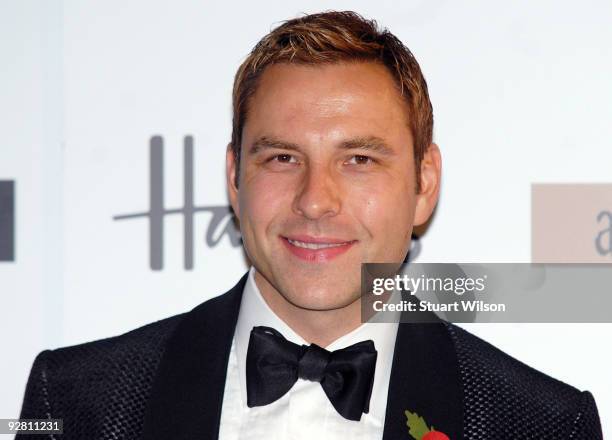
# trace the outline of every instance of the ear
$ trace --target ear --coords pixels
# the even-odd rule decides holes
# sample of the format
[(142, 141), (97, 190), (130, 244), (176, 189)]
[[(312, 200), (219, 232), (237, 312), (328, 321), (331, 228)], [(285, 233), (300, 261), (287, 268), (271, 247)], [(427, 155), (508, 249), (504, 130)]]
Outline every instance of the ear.
[(231, 144), (228, 144), (226, 151), (226, 182), (231, 206), (237, 218), (239, 217), (238, 189), (236, 185), (237, 164)]
[(417, 194), (414, 224), (416, 226), (424, 224), (430, 217), (438, 201), (441, 177), (441, 154), (437, 144), (431, 143), (426, 151), (420, 165), (420, 193)]

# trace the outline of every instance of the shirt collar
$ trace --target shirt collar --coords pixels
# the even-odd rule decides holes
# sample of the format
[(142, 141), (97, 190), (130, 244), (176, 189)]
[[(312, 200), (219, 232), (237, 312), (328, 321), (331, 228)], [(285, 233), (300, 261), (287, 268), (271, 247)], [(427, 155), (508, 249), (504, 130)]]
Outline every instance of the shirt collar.
[[(274, 328), (282, 334), (286, 339), (299, 345), (310, 345), (271, 310), (262, 296), (258, 287), (255, 282), (255, 268), (251, 267), (243, 292), (239, 314), (236, 327), (235, 343), (242, 401), (245, 407), (247, 399), (246, 384), (246, 358), (251, 329), (256, 326), (266, 326)], [(378, 352), (369, 415), (376, 418), (382, 424), (384, 420), (395, 341), (398, 327), (398, 323), (376, 323), (366, 322), (333, 342), (325, 348), (330, 351), (343, 348), (364, 340), (372, 339)]]

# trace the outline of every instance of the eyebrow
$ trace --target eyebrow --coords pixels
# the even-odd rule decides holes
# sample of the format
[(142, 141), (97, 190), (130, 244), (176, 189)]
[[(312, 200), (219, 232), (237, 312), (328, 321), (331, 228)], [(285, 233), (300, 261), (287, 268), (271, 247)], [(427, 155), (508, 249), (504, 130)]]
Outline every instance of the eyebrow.
[[(358, 137), (343, 141), (337, 146), (344, 150), (350, 150), (354, 149), (359, 150), (376, 152), (383, 155), (390, 156), (395, 155), (394, 151), (382, 138), (375, 136), (367, 136), (363, 137)], [(249, 149), (249, 154), (255, 154), (268, 149), (278, 149), (296, 151), (302, 151), (302, 148), (297, 144), (268, 136), (262, 136), (253, 143)]]
[(344, 141), (341, 144), (341, 148), (346, 149), (356, 149), (360, 150), (376, 152), (383, 155), (389, 156), (393, 156), (395, 153), (393, 149), (381, 138), (374, 136), (368, 136), (364, 137), (359, 137)]
[(262, 136), (255, 141), (249, 148), (249, 153), (254, 155), (264, 150), (271, 149), (282, 149), (287, 150), (300, 151), (301, 149), (298, 145), (293, 143), (267, 136)]

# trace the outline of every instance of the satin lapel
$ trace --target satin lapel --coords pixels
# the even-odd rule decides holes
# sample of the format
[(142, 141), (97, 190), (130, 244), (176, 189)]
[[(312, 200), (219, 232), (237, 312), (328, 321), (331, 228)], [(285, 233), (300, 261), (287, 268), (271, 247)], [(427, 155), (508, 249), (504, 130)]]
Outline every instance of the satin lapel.
[(247, 278), (246, 274), (230, 291), (198, 306), (185, 315), (170, 338), (160, 364), (144, 419), (143, 436), (144, 440), (218, 439), (218, 434), (228, 360), (237, 319), (243, 290)]
[(404, 323), (399, 326), (390, 381), (383, 440), (411, 440), (415, 438), (409, 434), (405, 410), (416, 413), (423, 418), (428, 427), (434, 426), (435, 430), (443, 432), (452, 440), (463, 440), (463, 399), (461, 379), (454, 344), (444, 323)]

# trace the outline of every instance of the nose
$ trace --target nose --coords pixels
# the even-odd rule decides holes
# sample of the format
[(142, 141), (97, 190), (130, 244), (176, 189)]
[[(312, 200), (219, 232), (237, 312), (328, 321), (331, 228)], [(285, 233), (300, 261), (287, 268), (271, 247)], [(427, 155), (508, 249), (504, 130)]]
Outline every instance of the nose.
[(310, 164), (304, 172), (295, 198), (293, 204), (293, 211), (297, 214), (305, 217), (310, 220), (317, 220), (327, 216), (329, 217), (337, 215), (340, 211), (341, 205), (341, 199), (340, 188), (331, 172), (323, 166), (315, 164)]

